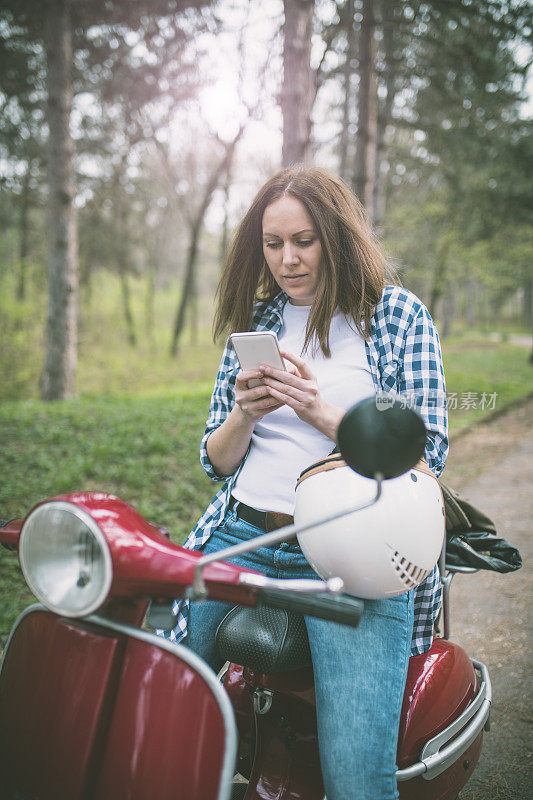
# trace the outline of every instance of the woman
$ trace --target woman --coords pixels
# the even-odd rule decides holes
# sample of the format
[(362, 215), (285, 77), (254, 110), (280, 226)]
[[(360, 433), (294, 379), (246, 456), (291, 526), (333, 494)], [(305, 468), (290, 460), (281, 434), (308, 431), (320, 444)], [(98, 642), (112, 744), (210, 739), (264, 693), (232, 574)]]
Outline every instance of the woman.
[[(438, 337), (427, 310), (411, 292), (385, 283), (385, 262), (357, 199), (340, 180), (317, 168), (292, 167), (277, 174), (262, 187), (237, 231), (220, 285), (214, 333), (264, 329), (276, 331), (288, 372), (266, 367), (242, 373), (230, 345), (226, 346), (216, 380), (200, 457), (209, 477), (225, 482), (188, 538), (186, 546), (210, 553), (264, 532), (267, 518), (287, 521), (293, 511), (295, 482), (301, 470), (330, 453), (335, 444), (337, 427), (347, 407), (381, 390), (401, 393), (420, 411), (428, 430), (425, 458), (437, 475), (442, 470), (447, 450), (444, 380)], [(366, 601), (361, 625), (354, 629), (306, 617), (315, 678), (321, 765), (328, 800), (386, 800), (397, 797), (395, 760), (399, 720), (409, 656), (426, 651), (431, 644), (432, 628), (440, 602), (440, 580), (436, 569), (417, 590), (385, 600)], [(176, 604), (177, 624), (169, 638), (184, 641), (216, 669), (220, 667), (214, 644), (215, 631), (229, 607), (222, 603)], [(294, 540), (239, 557), (234, 562), (279, 578), (316, 577)], [(264, 384), (250, 389), (247, 381), (260, 377)]]

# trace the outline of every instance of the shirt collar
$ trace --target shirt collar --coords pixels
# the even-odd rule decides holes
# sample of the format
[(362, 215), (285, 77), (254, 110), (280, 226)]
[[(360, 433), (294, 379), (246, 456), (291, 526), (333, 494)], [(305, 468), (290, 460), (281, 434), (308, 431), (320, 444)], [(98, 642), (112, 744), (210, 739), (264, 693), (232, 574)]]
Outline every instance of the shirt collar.
[(274, 315), (278, 317), (281, 323), (284, 308), (286, 303), (289, 299), (287, 294), (281, 290), (273, 299), (270, 304), (269, 311)]

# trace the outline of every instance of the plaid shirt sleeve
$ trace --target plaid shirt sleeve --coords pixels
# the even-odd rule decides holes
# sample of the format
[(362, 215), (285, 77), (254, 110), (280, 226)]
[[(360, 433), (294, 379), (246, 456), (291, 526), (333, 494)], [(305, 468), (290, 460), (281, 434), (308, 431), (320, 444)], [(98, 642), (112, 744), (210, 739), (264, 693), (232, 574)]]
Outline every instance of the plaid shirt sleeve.
[(228, 340), (222, 356), (211, 400), (209, 414), (200, 448), (200, 461), (208, 477), (215, 481), (222, 482), (227, 481), (229, 476), (221, 477), (214, 470), (207, 453), (207, 440), (212, 432), (220, 426), (228, 416), (234, 405), (235, 395), (235, 382), (239, 367), (235, 353)]
[[(448, 449), (448, 431), (444, 373), (439, 338), (429, 312), (416, 296), (402, 287), (387, 287), (376, 311), (375, 320), (375, 345), (378, 356), (381, 390), (396, 392), (400, 402), (405, 403), (419, 412), (426, 426), (427, 434), (425, 457), (429, 466), (437, 476), (443, 469)], [(437, 564), (431, 573), (414, 591), (414, 624), (410, 654), (415, 655), (426, 652), (431, 645), (434, 624), (439, 612), (442, 588)]]
[(437, 476), (442, 472), (448, 450), (448, 431), (445, 382), (439, 338), (433, 322), (425, 306), (421, 306), (406, 333), (402, 372), (399, 377), (398, 392), (404, 398), (419, 412), (426, 426), (427, 436), (425, 455), (429, 467)]
[[(403, 368), (399, 374), (398, 391), (421, 415), (427, 430), (425, 457), (429, 467), (437, 476), (442, 472), (448, 450), (448, 429), (444, 372), (439, 337), (430, 315), (425, 307), (421, 304), (405, 334), (405, 343), (403, 357)], [(430, 574), (414, 591), (414, 623), (411, 647), (411, 654), (416, 655), (427, 651), (431, 645), (433, 634), (433, 625), (438, 615), (442, 597), (442, 587), (437, 564)]]

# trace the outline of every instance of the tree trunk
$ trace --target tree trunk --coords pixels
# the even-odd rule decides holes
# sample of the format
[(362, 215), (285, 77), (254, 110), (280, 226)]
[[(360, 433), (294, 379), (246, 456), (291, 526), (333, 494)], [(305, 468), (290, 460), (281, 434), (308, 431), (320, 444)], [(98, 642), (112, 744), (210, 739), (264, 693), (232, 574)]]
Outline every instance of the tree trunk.
[(224, 217), (220, 245), (220, 255), (219, 259), (221, 264), (224, 264), (226, 260), (228, 251), (229, 235), (229, 219), (230, 209), (229, 196), (231, 185), (232, 173), (231, 166), (229, 167), (226, 173), (224, 185)]
[(26, 288), (27, 266), (28, 255), (29, 221), (30, 189), (31, 162), (29, 159), (27, 166), (22, 185), (22, 193), (20, 199), (19, 230), (19, 276), (17, 288), (17, 299), (24, 300), (26, 296)]
[(342, 178), (347, 181), (349, 180), (348, 152), (349, 142), (350, 109), (352, 105), (352, 89), (351, 85), (352, 69), (352, 62), (355, 56), (354, 4), (356, 0), (347, 0), (345, 26), (347, 41), (345, 62), (343, 68), (343, 89), (344, 93), (343, 104), (343, 114), (341, 131), (339, 145), (339, 173)]
[(353, 187), (355, 192), (371, 217), (373, 210), (373, 192), (375, 169), (376, 147), (377, 109), (377, 85), (375, 71), (375, 22), (372, 0), (363, 0), (363, 19), (361, 24), (360, 45), (360, 79), (358, 93), (358, 124), (356, 140), (356, 154)]
[(376, 149), (373, 203), (373, 220), (376, 227), (380, 227), (383, 223), (386, 204), (386, 191), (388, 171), (386, 133), (387, 127), (392, 121), (392, 110), (396, 89), (397, 61), (394, 57), (394, 48), (393, 33), (394, 19), (393, 14), (395, 0), (382, 0), (381, 6), (382, 12), (383, 47), (385, 63), (384, 72), (386, 96), (380, 109), (378, 105), (376, 137)]
[(119, 274), (120, 278), (122, 302), (124, 317), (126, 325), (127, 339), (130, 346), (135, 347), (137, 344), (137, 339), (135, 331), (135, 326), (131, 304), (131, 295), (128, 276), (123, 269)]
[(443, 339), (448, 337), (451, 333), (452, 325), (455, 309), (454, 296), (448, 292), (444, 298), (442, 306), (442, 314), (443, 316), (440, 328), (440, 334)]
[(524, 320), (526, 325), (530, 327), (533, 325), (533, 279), (528, 276), (525, 279), (523, 287), (523, 304), (522, 302)]
[(199, 238), (201, 227), (205, 213), (201, 218), (197, 218), (191, 232), (186, 262), (185, 277), (182, 293), (179, 306), (176, 317), (171, 348), (171, 355), (176, 356), (178, 349), (178, 343), (185, 324), (187, 311), (190, 304), (192, 294), (194, 287), (194, 273), (196, 265)]
[(469, 277), (466, 282), (466, 300), (465, 317), (466, 323), (469, 328), (473, 328), (476, 323), (476, 304), (478, 289), (476, 281), (473, 277)]
[(146, 337), (151, 347), (154, 345), (154, 332), (155, 310), (155, 269), (151, 264), (147, 270), (145, 301), (145, 325)]
[(446, 287), (447, 277), (447, 256), (449, 248), (449, 244), (445, 243), (440, 249), (437, 255), (437, 262), (434, 274), (429, 304), (429, 312), (434, 319), (437, 315), (437, 307)]
[(242, 124), (237, 134), (232, 141), (226, 144), (226, 151), (223, 157), (211, 175), (206, 187), (198, 210), (192, 221), (186, 264), (184, 286), (176, 314), (171, 343), (170, 352), (173, 357), (177, 354), (179, 339), (184, 328), (188, 307), (195, 290), (195, 282), (194, 278), (198, 249), (199, 239), (205, 216), (211, 202), (213, 194), (219, 183), (222, 175), (230, 169), (237, 144), (245, 130), (246, 125)]
[(72, 102), (72, 57), (71, 26), (68, 0), (50, 0), (47, 6), (45, 39), (46, 43), (48, 96), (47, 119), (49, 128), (48, 149), (48, 181), (49, 189), (48, 212), (49, 266), (49, 288), (45, 362), (42, 378), (42, 396), (46, 401), (74, 396), (77, 347), (77, 298), (78, 288), (76, 231), (74, 202), (73, 144), (69, 127)]
[(199, 325), (198, 321), (199, 311), (199, 306), (197, 272), (194, 268), (192, 276), (192, 282), (190, 290), (189, 311), (189, 321), (190, 339), (191, 345), (196, 346), (198, 343), (198, 331)]
[(314, 0), (284, 0), (285, 20), (284, 24), (283, 85), (281, 103), (283, 118), (283, 141), (282, 158), (283, 166), (311, 160), (310, 143), (312, 101), (313, 95), (313, 76), (310, 63), (311, 42), (313, 30)]

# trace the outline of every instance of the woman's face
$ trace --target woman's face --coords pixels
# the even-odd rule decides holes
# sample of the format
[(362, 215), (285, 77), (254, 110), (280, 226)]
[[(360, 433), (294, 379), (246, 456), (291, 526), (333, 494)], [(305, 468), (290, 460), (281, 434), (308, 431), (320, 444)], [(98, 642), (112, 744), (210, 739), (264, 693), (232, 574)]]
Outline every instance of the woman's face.
[(263, 233), (263, 251), (268, 266), (279, 287), (287, 294), (294, 305), (311, 305), (317, 290), (322, 268), (322, 250), (316, 229), (303, 204), (297, 198), (285, 196), (268, 205), (263, 215), (262, 225)]

